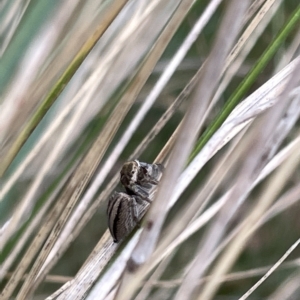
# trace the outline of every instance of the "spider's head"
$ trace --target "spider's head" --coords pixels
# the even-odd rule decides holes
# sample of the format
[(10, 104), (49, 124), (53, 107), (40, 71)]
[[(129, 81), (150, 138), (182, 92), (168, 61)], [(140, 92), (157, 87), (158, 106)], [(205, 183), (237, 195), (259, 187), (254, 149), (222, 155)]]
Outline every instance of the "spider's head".
[(125, 163), (122, 168), (120, 172), (121, 177), (120, 180), (122, 184), (126, 187), (130, 186), (136, 183), (138, 178), (138, 174), (140, 166), (140, 163), (136, 160), (132, 161), (130, 161)]

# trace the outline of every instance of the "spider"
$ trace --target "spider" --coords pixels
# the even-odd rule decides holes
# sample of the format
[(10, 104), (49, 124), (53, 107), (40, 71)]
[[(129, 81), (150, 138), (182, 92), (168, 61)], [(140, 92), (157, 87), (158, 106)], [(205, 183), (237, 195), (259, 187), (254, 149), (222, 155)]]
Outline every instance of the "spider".
[(161, 164), (149, 164), (133, 160), (125, 163), (122, 168), (120, 181), (126, 190), (126, 193), (122, 192), (114, 192), (109, 199), (107, 210), (108, 220), (108, 227), (113, 238), (116, 243), (123, 239), (132, 231), (135, 226), (139, 224), (140, 217), (139, 212), (139, 205), (142, 205), (145, 201), (151, 203), (150, 197), (155, 190), (160, 179), (164, 168)]

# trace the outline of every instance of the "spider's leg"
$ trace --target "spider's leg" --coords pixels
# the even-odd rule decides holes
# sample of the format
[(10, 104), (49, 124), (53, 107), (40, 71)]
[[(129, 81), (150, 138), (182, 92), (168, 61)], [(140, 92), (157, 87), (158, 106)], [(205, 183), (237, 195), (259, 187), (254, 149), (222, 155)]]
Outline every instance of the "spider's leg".
[(149, 183), (156, 185), (158, 184), (158, 180), (154, 179), (155, 178), (150, 178), (149, 181)]
[(132, 196), (131, 209), (131, 211), (135, 225), (139, 227), (141, 227), (141, 225), (138, 215), (138, 208), (137, 203), (141, 204), (144, 201), (137, 196)]
[(131, 186), (131, 191), (132, 191), (134, 195), (138, 196), (149, 203), (153, 202), (149, 199), (149, 193), (144, 189), (140, 186), (136, 185), (132, 187)]
[(134, 222), (137, 223), (138, 223), (138, 213), (137, 204), (136, 197), (132, 196), (131, 199), (132, 199), (130, 204), (131, 206), (131, 211), (133, 218)]

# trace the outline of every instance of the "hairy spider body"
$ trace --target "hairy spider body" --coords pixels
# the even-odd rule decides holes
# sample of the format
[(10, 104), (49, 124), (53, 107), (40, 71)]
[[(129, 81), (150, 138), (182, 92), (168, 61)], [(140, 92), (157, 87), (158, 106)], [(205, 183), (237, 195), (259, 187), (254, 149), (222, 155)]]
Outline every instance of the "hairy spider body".
[(108, 226), (111, 234), (113, 238), (116, 243), (120, 241), (128, 235), (134, 228), (138, 223), (138, 204), (140, 204), (144, 201), (137, 196), (129, 195), (125, 193), (119, 192), (114, 192), (109, 200), (107, 211), (108, 219)]
[(136, 160), (130, 161), (125, 163), (122, 168), (120, 174), (121, 175), (120, 180), (122, 184), (125, 188), (128, 194), (140, 196), (140, 197), (149, 202), (151, 202), (149, 198), (150, 195), (155, 188), (159, 181), (162, 175), (164, 169), (163, 165), (159, 164), (149, 164), (141, 162)]

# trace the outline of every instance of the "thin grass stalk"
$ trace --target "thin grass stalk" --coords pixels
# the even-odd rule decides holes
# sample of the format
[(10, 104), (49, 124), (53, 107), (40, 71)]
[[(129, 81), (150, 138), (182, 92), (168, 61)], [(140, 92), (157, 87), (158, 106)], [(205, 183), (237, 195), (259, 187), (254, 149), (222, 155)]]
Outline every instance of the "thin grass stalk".
[(240, 300), (244, 300), (248, 298), (266, 279), (282, 264), (293, 251), (297, 248), (300, 243), (300, 237), (296, 242), (292, 244), (292, 245), (280, 259), (273, 265), (263, 277), (246, 292), (243, 296), (238, 299)]
[[(135, 100), (135, 97), (124, 97), (124, 95), (119, 104), (116, 108), (106, 126), (103, 130), (103, 135), (100, 135), (98, 141), (93, 145), (96, 145), (95, 149), (92, 147), (89, 153), (93, 153), (92, 155), (98, 154), (99, 156), (95, 164), (95, 159), (90, 159), (90, 162), (93, 164), (91, 173), (86, 173), (89, 174), (87, 179), (84, 178), (82, 183), (83, 185), (81, 191), (75, 190), (76, 198), (76, 202), (79, 198), (81, 193), (84, 189), (84, 187), (92, 176), (102, 157), (109, 144), (126, 114)], [(41, 261), (37, 266), (32, 276), (36, 276), (38, 274), (38, 278), (36, 278), (34, 284), (33, 281), (28, 279), (28, 282), (33, 286), (27, 288), (30, 293), (35, 289), (45, 276), (45, 269), (41, 272), (39, 272), (39, 268), (41, 268), (51, 249), (55, 242), (55, 240), (58, 236), (58, 231), (55, 227), (52, 232), (55, 233), (55, 237), (49, 237), (48, 240), (49, 241), (44, 248), (48, 250), (44, 253)], [(75, 204), (75, 201), (67, 207), (65, 211), (68, 214), (65, 216), (61, 215), (62, 224), (65, 224), (67, 218)], [(20, 299), (24, 298), (26, 294), (22, 288), (19, 294)], [(128, 94), (132, 93), (136, 95), (132, 90), (136, 90), (136, 86), (133, 85), (133, 87)], [(58, 223), (60, 230), (62, 229), (62, 225)], [(102, 145), (104, 140), (105, 145), (106, 146)], [(145, 73), (149, 76), (150, 73)], [(26, 282), (25, 280), (24, 287), (25, 286)], [(77, 171), (81, 169), (77, 169), (76, 173)], [(139, 81), (141, 80), (139, 77)]]
[[(105, 259), (104, 257), (103, 259)], [(272, 104), (271, 103), (271, 105), (272, 105)], [(171, 292), (171, 291), (170, 290), (170, 292)], [(156, 294), (155, 293), (155, 295), (156, 295)], [(158, 294), (157, 293), (157, 295), (158, 295)]]
[[(300, 186), (296, 185), (284, 194), (265, 214), (260, 220), (253, 225), (252, 231), (255, 231), (263, 225), (272, 218), (279, 214), (293, 205), (299, 200), (299, 190)], [(298, 138), (291, 143), (276, 155), (264, 168), (251, 187), (251, 191), (256, 186), (272, 172), (284, 162), (296, 149), (295, 147), (299, 141), (300, 135)], [(218, 246), (211, 256), (216, 257), (241, 230), (242, 224), (236, 227)], [(187, 228), (187, 237), (194, 233), (196, 228), (200, 229), (199, 228), (198, 222), (201, 226), (205, 220), (203, 222), (204, 215), (197, 218), (190, 227), (191, 228)], [(206, 213), (213, 208), (213, 206), (208, 209)], [(216, 203), (217, 204), (223, 199), (219, 199)], [(219, 210), (223, 205), (218, 205)], [(249, 193), (250, 191), (246, 192)], [(180, 237), (177, 238), (180, 239)]]
[[(172, 192), (172, 188), (179, 174), (185, 163), (201, 124), (203, 116), (209, 103), (213, 91), (218, 81), (221, 68), (231, 46), (238, 32), (242, 17), (247, 6), (247, 1), (236, 3), (232, 0), (231, 5), (226, 14), (211, 55), (205, 67), (205, 71), (198, 87), (194, 94), (192, 102), (187, 113), (176, 143), (172, 152), (169, 164), (162, 179), (160, 188), (159, 188), (156, 200), (151, 207), (147, 217), (145, 226), (140, 239), (132, 254), (128, 264), (127, 272), (123, 276), (118, 294), (116, 299), (121, 299), (120, 297), (130, 298), (136, 290), (140, 280), (136, 280), (137, 269), (148, 260), (153, 251), (167, 211), (166, 209)], [(230, 39), (223, 40), (225, 32), (223, 32), (224, 28), (231, 31)], [(235, 15), (235, 22), (232, 22), (233, 11)], [(189, 132), (191, 128), (195, 129), (194, 133)]]
[[(215, 215), (218, 210), (223, 206), (225, 202), (221, 199), (213, 205), (202, 215), (197, 219), (188, 227), (178, 237), (174, 242), (170, 244), (167, 250), (163, 253), (163, 257), (177, 247), (198, 230), (211, 219), (211, 216)], [(253, 232), (262, 226), (266, 222), (271, 218), (274, 217), (290, 206), (294, 204), (299, 201), (299, 185), (298, 185), (285, 195), (281, 197), (278, 203), (281, 206), (274, 204), (265, 214), (259, 221), (253, 224), (251, 229)], [(240, 232), (242, 228), (243, 223), (237, 227), (220, 243), (216, 249), (211, 255), (209, 259), (209, 264), (211, 264), (214, 260), (236, 235)], [(214, 280), (214, 275), (209, 275), (210, 281)], [(199, 279), (198, 284), (199, 286), (201, 282), (204, 282), (204, 279)], [(261, 174), (268, 175), (269, 173), (265, 174), (264, 169)], [(217, 281), (221, 282), (220, 278), (226, 275), (222, 275)]]
[[(117, 145), (107, 160), (107, 164), (103, 168), (103, 170), (107, 169), (111, 169), (114, 163), (125, 147), (132, 136), (136, 129), (142, 121), (145, 115), (149, 110), (151, 106), (157, 98), (171, 77), (193, 43), (218, 6), (222, 0), (215, 0), (211, 2), (211, 3), (203, 14), (196, 23), (190, 33), (171, 60), (168, 66), (164, 71), (150, 93), (145, 100), (139, 111), (133, 119), (125, 132)], [(100, 173), (98, 176), (101, 177)]]
[[(103, 154), (105, 150), (105, 146), (101, 147), (103, 145), (103, 141), (109, 142), (109, 135), (105, 139), (101, 139), (98, 143), (96, 143), (74, 174), (68, 187), (64, 192), (61, 200), (59, 200), (53, 212), (58, 215), (61, 210), (67, 205), (64, 211), (60, 217), (60, 221), (54, 227), (42, 251), (40, 252), (39, 257), (36, 261), (26, 281), (25, 281), (17, 299), (25, 299), (30, 290), (30, 286), (32, 285), (37, 274), (44, 261), (48, 255), (55, 241), (67, 218), (78, 199), (95, 170)], [(122, 103), (116, 110), (112, 117), (114, 117), (113, 121), (108, 125), (116, 131), (115, 120), (121, 121), (120, 112), (124, 112), (124, 104)], [(49, 222), (46, 222), (40, 231), (41, 233), (45, 227), (52, 228), (52, 226), (49, 226)], [(42, 233), (36, 237), (41, 241)], [(73, 194), (72, 196), (69, 203), (69, 197)], [(108, 130), (104, 132), (112, 133)], [(36, 245), (36, 240), (32, 243)], [(96, 156), (99, 159), (95, 159), (95, 154)], [(73, 128), (73, 124), (72, 126), (69, 128)], [(30, 247), (28, 251), (31, 251)]]
[[(170, 244), (166, 253), (168, 253), (171, 249), (176, 247), (179, 245), (207, 223), (223, 206), (229, 199), (230, 191), (228, 191), (225, 195), (208, 209), (204, 214), (199, 217), (188, 227)], [(273, 205), (265, 214), (261, 219), (252, 225), (252, 230), (253, 232), (262, 226), (266, 222), (270, 219), (274, 217), (287, 208), (291, 205), (295, 204), (299, 199), (299, 185), (298, 185), (285, 195), (279, 199), (277, 204)], [(252, 184), (251, 190), (258, 184), (267, 176), (279, 165), (283, 163), (295, 150), (294, 146), (299, 142), (299, 137), (296, 142), (286, 148), (277, 155), (273, 160), (276, 160), (275, 165), (272, 160), (262, 171), (253, 185)], [(234, 229), (218, 246), (212, 253), (210, 257), (207, 261), (207, 265), (210, 265), (214, 260), (221, 252), (236, 236), (241, 230), (243, 223)], [(282, 155), (284, 153), (284, 159), (283, 159)], [(213, 276), (211, 276), (211, 280), (213, 280)], [(272, 164), (272, 167), (268, 166)], [(249, 193), (250, 191), (246, 192)]]
[[(212, 2), (210, 6), (208, 6), (206, 15), (205, 12), (195, 25), (191, 32), (175, 55), (171, 61), (168, 68), (164, 72), (151, 92), (144, 102), (139, 112), (129, 125), (128, 129), (122, 137), (115, 149), (107, 160), (107, 163), (103, 167), (101, 171), (97, 176), (92, 186), (86, 194), (87, 199), (91, 199), (104, 179), (104, 175), (107, 173), (106, 170), (111, 168), (119, 155), (126, 145), (139, 124), (150, 107), (156, 99), (166, 83), (170, 78), (173, 73), (197, 36), (199, 35), (200, 31), (203, 27), (220, 2), (219, 0), (218, 1)], [(83, 202), (87, 202), (86, 206), (88, 206), (89, 200), (83, 199)], [(65, 232), (66, 236), (70, 236), (70, 232)], [(62, 237), (62, 240), (65, 241), (65, 237)], [(78, 223), (78, 220), (73, 222)]]
[[(74, 97), (70, 102), (58, 115), (54, 122), (46, 129), (43, 135), (39, 140), (34, 146), (30, 152), (13, 173), (7, 180), (3, 186), (0, 191), (0, 203), (9, 191), (17, 181), (26, 169), (41, 150), (44, 145), (48, 142), (51, 137), (56, 131), (70, 112), (78, 102), (82, 99), (79, 97)], [(82, 92), (79, 92), (80, 96)]]
[(95, 73), (89, 81), (89, 84), (87, 82), (76, 95), (64, 109), (58, 115), (47, 131), (43, 135), (41, 138), (26, 157), (24, 161), (19, 165), (17, 169), (13, 174), (6, 182), (0, 192), (0, 201), (2, 201), (5, 195), (24, 171), (41, 150), (44, 144), (48, 141), (50, 137), (57, 129), (61, 124), (64, 119), (78, 102), (87, 90), (93, 88), (89, 85), (93, 82), (92, 78), (99, 80), (99, 70), (102, 71), (104, 67), (100, 67)]
[[(94, 76), (92, 76), (72, 101), (72, 104), (76, 103), (81, 97), (84, 92), (86, 92), (86, 97), (79, 108), (77, 108), (77, 116), (72, 119), (73, 121), (68, 126), (63, 134), (61, 134), (59, 142), (49, 155), (48, 158), (40, 168), (36, 175), (35, 179), (20, 203), (17, 207), (8, 228), (2, 236), (1, 239), (1, 246), (7, 242), (13, 233), (22, 222), (24, 222), (23, 217), (27, 210), (34, 205), (35, 199), (35, 194), (54, 163), (56, 162), (68, 140), (70, 134), (66, 131), (72, 132), (74, 127), (76, 127), (77, 121), (84, 112), (84, 108), (88, 105), (89, 101), (88, 93), (89, 95), (93, 92), (93, 87), (87, 92), (86, 90), (94, 80)], [(35, 146), (33, 150), (21, 165), (16, 172), (8, 181), (4, 188), (3, 192), (1, 196), (3, 197), (17, 177), (21, 174), (25, 167), (35, 156), (37, 152), (47, 139), (53, 132), (55, 127), (61, 122), (66, 115), (67, 111), (73, 106), (70, 105), (62, 112), (58, 121), (53, 124), (39, 143)], [(103, 71), (103, 67), (97, 70)]]
[[(58, 222), (53, 229), (44, 247), (30, 272), (28, 277), (19, 293), (17, 299), (25, 299), (31, 291), (34, 280), (47, 257), (66, 221), (73, 208), (78, 200), (86, 185), (88, 184), (89, 180), (93, 175), (107, 146), (102, 148), (97, 146), (102, 143), (98, 143), (98, 145), (94, 145), (89, 153), (81, 165), (82, 168), (79, 167), (76, 171), (74, 176), (71, 181), (72, 182), (71, 187), (74, 187), (74, 181), (77, 182), (79, 176), (80, 180), (80, 184), (75, 190), (71, 198), (71, 200), (67, 205)], [(124, 103), (121, 103), (120, 107), (118, 106), (116, 110), (113, 114), (112, 123), (115, 123), (115, 119), (121, 123), (120, 112), (122, 112), (124, 108)], [(109, 137), (113, 137), (114, 133), (109, 132), (106, 146), (109, 142)], [(99, 156), (97, 160), (94, 155), (98, 153), (94, 150), (99, 150)], [(66, 193), (69, 197), (69, 191), (65, 190), (64, 196), (67, 201)], [(44, 277), (40, 276), (40, 280), (35, 279), (36, 285)], [(116, 132), (117, 126), (111, 126), (111, 122), (110, 125), (113, 129), (114, 132)], [(91, 170), (86, 171), (90, 166)], [(114, 118), (116, 114), (119, 118)], [(66, 136), (70, 135), (67, 131)], [(123, 115), (124, 117), (127, 111)], [(83, 177), (82, 174), (86, 174)], [(74, 122), (76, 123), (78, 119)]]
[(166, 250), (178, 236), (187, 228), (189, 224), (193, 223), (196, 217), (201, 214), (207, 204), (215, 193), (217, 189), (236, 161), (237, 159), (236, 154), (232, 154), (244, 133), (242, 133), (232, 144), (222, 157), (219, 160), (208, 174), (207, 179), (197, 190), (191, 200), (187, 201), (188, 204), (182, 209), (180, 211), (178, 217), (180, 217), (180, 222), (176, 222), (177, 218), (175, 216), (173, 221), (171, 221), (162, 234), (164, 237), (158, 245), (156, 250), (153, 255), (153, 259), (163, 253), (165, 248)]
[(139, 234), (135, 237), (130, 240), (122, 251), (123, 255), (117, 257), (110, 267), (108, 271), (100, 278), (92, 289), (86, 299), (93, 299), (97, 298), (99, 300), (101, 299), (106, 300), (110, 292), (118, 283), (119, 273), (123, 271), (126, 265), (126, 263), (133, 249), (137, 242)]
[(257, 13), (257, 12), (263, 3), (267, 1), (268, 0), (254, 0), (250, 6), (247, 12), (247, 16), (245, 20), (245, 23), (249, 21), (252, 16), (256, 13)]
[(236, 44), (233, 48), (228, 56), (228, 58), (222, 71), (222, 75), (224, 73), (237, 57), (241, 50), (246, 44), (249, 39), (255, 30), (263, 20), (265, 16), (272, 7), (274, 4), (276, 0), (266, 0), (264, 4), (251, 22), (244, 31), (243, 33)]
[[(45, 282), (52, 283), (59, 283), (63, 284), (68, 281), (72, 280), (72, 277), (68, 276), (54, 275), (49, 275), (45, 278)], [(5, 277), (8, 279), (12, 276), (12, 273), (10, 272), (8, 272)], [(27, 275), (27, 274), (25, 274), (22, 279), (24, 281)]]
[[(240, 38), (237, 44), (232, 51), (232, 55), (229, 55), (228, 62), (230, 59), (231, 63), (230, 65), (227, 61), (224, 71), (224, 76), (213, 98), (212, 103), (216, 103), (225, 90), (232, 79), (238, 71), (242, 64), (245, 60), (249, 53), (255, 45), (256, 42), (270, 22), (280, 6), (282, 0), (278, 1), (272, 1), (266, 1), (265, 5), (261, 8), (258, 14), (264, 16), (263, 19), (259, 18), (255, 18), (247, 28), (243, 34), (243, 38)], [(245, 33), (248, 31), (248, 34)]]
[[(67, 131), (72, 131), (72, 127), (74, 128), (77, 122), (76, 119), (77, 117), (77, 121), (84, 112), (84, 108), (88, 105), (89, 95), (93, 94), (93, 88), (87, 91), (85, 90), (89, 85), (93, 81), (94, 77), (92, 76), (89, 80), (83, 87), (79, 93), (77, 94), (75, 98), (79, 99), (84, 91), (85, 91), (87, 96), (80, 106), (81, 108), (77, 109), (78, 112), (76, 116), (73, 117), (73, 126), (71, 122), (63, 134), (61, 135), (59, 144), (55, 148), (50, 154), (47, 160), (39, 171), (34, 181), (31, 186), (26, 195), (22, 200), (13, 216), (12, 222), (10, 222), (9, 226), (1, 238), (2, 241), (3, 246), (8, 239), (9, 239), (13, 232), (19, 224), (21, 220), (24, 213), (30, 205), (34, 200), (34, 195), (39, 187), (42, 181), (46, 175), (48, 171), (56, 160), (68, 139), (69, 133), (68, 135)], [(102, 72), (102, 76), (97, 76), (103, 78), (105, 68), (103, 65), (99, 72), (103, 71)], [(110, 57), (107, 61), (107, 63), (111, 63), (114, 54), (112, 53)], [(109, 68), (106, 64), (106, 70)]]
[[(289, 190), (286, 194), (279, 198), (277, 202), (271, 206), (261, 218), (256, 223), (252, 225), (251, 231), (254, 232), (263, 226), (267, 222), (272, 218), (278, 215), (282, 212), (298, 202), (299, 202), (299, 192), (300, 186), (298, 185)], [(226, 238), (221, 242), (211, 256), (212, 258), (216, 258), (226, 246), (228, 246), (233, 239), (242, 231), (244, 225), (245, 224), (241, 223), (228, 234)], [(213, 280), (214, 275), (209, 275), (211, 280)], [(270, 268), (269, 266), (265, 272)]]
[[(252, 224), (251, 232), (255, 231), (272, 218), (279, 214), (283, 211), (299, 201), (299, 190), (300, 186), (298, 185), (291, 189), (276, 202), (257, 222)], [(216, 257), (221, 251), (221, 250), (225, 248), (233, 238), (235, 238), (238, 233), (242, 230), (244, 223), (242, 223), (231, 232), (226, 238), (217, 248), (212, 255), (212, 257)], [(214, 280), (214, 275), (209, 275), (210, 281)], [(267, 269), (263, 268), (263, 270), (268, 271), (269, 267)], [(219, 280), (220, 283), (223, 280)], [(225, 276), (224, 274), (220, 277)], [(262, 172), (261, 174), (266, 173)], [(264, 169), (268, 169), (267, 167)], [(289, 157), (290, 155), (286, 156)]]
[(11, 221), (6, 231), (1, 238), (4, 245), (9, 239), (13, 234), (31, 203), (34, 201), (34, 197), (46, 176), (51, 169), (54, 164), (65, 146), (71, 133), (81, 117), (89, 103), (88, 98), (84, 99), (86, 100), (80, 102), (76, 110), (62, 134), (59, 137), (56, 143), (56, 145), (48, 156), (46, 160), (37, 173), (35, 178), (14, 213)]
[(70, 80), (86, 57), (90, 52), (117, 15), (128, 1), (129, 0), (122, 0), (118, 1), (114, 1), (104, 15), (99, 26), (91, 37), (83, 46), (79, 52), (70, 64), (66, 70), (58, 80), (53, 88), (46, 97), (28, 122), (24, 128), (15, 140), (6, 156), (3, 159), (0, 166), (0, 177), (2, 177), (4, 173), (11, 163), (22, 146), (53, 104), (64, 89), (64, 88)]
[[(190, 116), (187, 115), (185, 119), (186, 123), (184, 122), (182, 126), (182, 130), (179, 135), (178, 140), (170, 160), (170, 165), (172, 165), (172, 160), (176, 161), (176, 165), (181, 164), (178, 160), (181, 155), (181, 161), (184, 161), (184, 156), (181, 147), (184, 143), (187, 146), (193, 142), (193, 136), (189, 139), (185, 140), (184, 136), (188, 134), (182, 132), (187, 131), (187, 128), (197, 128), (200, 126), (189, 126), (197, 124), (196, 119), (199, 123), (199, 115), (201, 115), (202, 108), (198, 109), (194, 108), (190, 108), (189, 113), (192, 115)], [(201, 99), (202, 106), (207, 98), (207, 102), (211, 91), (207, 91), (208, 86), (206, 80), (209, 81), (213, 78), (217, 78), (219, 77), (214, 75), (219, 74), (218, 67), (216, 68), (209, 69), (209, 65), (205, 66), (209, 71), (207, 76), (203, 75), (203, 82), (200, 83), (206, 88), (204, 89), (198, 88), (194, 97), (200, 99)], [(217, 41), (211, 57), (211, 61), (215, 60), (216, 61), (218, 60), (222, 61), (227, 48), (231, 46), (229, 40), (227, 45), (223, 43), (225, 42), (217, 39)], [(151, 221), (151, 215), (157, 215), (158, 210), (161, 210), (162, 206), (163, 206), (161, 201), (157, 201), (159, 204), (159, 209), (155, 208), (155, 203), (152, 207), (149, 214), (149, 218)], [(133, 264), (139, 265), (138, 253), (140, 249), (135, 249), (136, 255), (137, 260), (135, 262), (134, 255), (133, 253), (132, 260)], [(232, 26), (233, 31), (230, 32), (234, 33), (237, 32), (238, 28), (238, 22)], [(220, 48), (218, 43), (222, 43), (223, 51), (218, 52)], [(163, 187), (164, 179), (161, 184), (161, 187), (159, 191), (164, 190)], [(154, 226), (159, 226), (155, 224), (160, 223), (156, 218)], [(230, 40), (233, 41), (234, 39), (234, 34)], [(241, 16), (243, 10), (241, 5), (241, 12), (240, 10)], [(170, 197), (163, 197), (164, 199), (168, 199)], [(170, 191), (169, 189), (165, 189), (165, 191)], [(167, 177), (168, 173), (166, 173), (165, 178)], [(217, 61), (215, 65), (219, 65)], [(160, 195), (158, 191), (158, 199)], [(143, 241), (143, 233), (141, 238)], [(142, 240), (138, 243), (142, 244)], [(203, 94), (204, 95), (200, 94), (202, 90)], [(195, 99), (195, 106), (197, 102)], [(218, 36), (221, 37), (222, 33)], [(188, 135), (192, 136), (189, 132)], [(194, 116), (195, 120), (192, 120)], [(187, 149), (184, 151), (188, 152)], [(173, 177), (175, 177), (173, 172)], [(236, 20), (239, 20), (238, 17)], [(177, 152), (179, 152), (178, 154), (177, 156)], [(222, 65), (222, 63), (219, 64)], [(191, 113), (194, 112), (194, 114)], [(183, 139), (183, 141), (180, 140)]]

